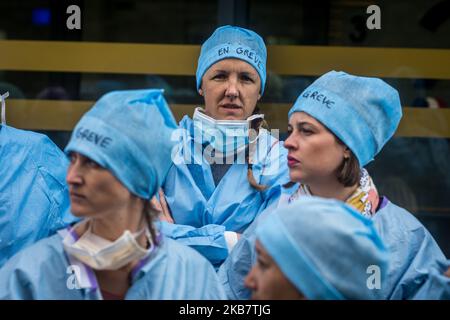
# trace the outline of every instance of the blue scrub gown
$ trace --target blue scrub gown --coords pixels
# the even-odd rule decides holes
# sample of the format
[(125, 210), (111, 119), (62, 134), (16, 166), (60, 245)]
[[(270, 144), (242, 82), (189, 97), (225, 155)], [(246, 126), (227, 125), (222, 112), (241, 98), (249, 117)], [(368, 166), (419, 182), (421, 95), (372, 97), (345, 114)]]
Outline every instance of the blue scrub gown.
[(450, 267), (450, 260), (446, 261), (436, 261), (436, 264), (429, 270), (427, 278), (425, 282), (414, 297), (414, 299), (419, 300), (450, 300), (450, 277), (443, 275)]
[[(414, 216), (404, 209), (399, 207), (382, 197), (382, 204), (373, 219), (374, 225), (390, 254), (389, 266), (387, 274), (381, 285), (381, 289), (376, 296), (380, 299), (412, 299), (419, 288), (423, 285), (428, 274), (428, 270), (433, 266), (433, 261), (446, 259), (430, 233)], [(256, 259), (256, 253), (254, 247), (256, 238), (254, 231), (258, 223), (277, 208), (277, 206), (286, 205), (287, 196), (283, 193), (278, 204), (269, 208), (259, 216), (257, 220), (249, 227), (220, 268), (218, 274), (229, 299), (250, 299), (251, 292), (244, 286), (244, 280)]]
[[(192, 135), (193, 131), (193, 121), (186, 115), (180, 123), (180, 127), (184, 130), (185, 134), (181, 138), (182, 142), (177, 154), (177, 159), (169, 172), (163, 187), (167, 201), (176, 224), (161, 223), (161, 229), (164, 234), (194, 248), (202, 254), (216, 266), (220, 265), (228, 255), (228, 250), (224, 235), (225, 231), (243, 233), (259, 213), (272, 203), (277, 201), (282, 189), (281, 185), (289, 182), (289, 176), (286, 158), (288, 153), (280, 141), (271, 136), (268, 131), (262, 129), (258, 140), (253, 167), (253, 172), (256, 182), (270, 187), (266, 191), (260, 192), (251, 187), (247, 179), (247, 164), (236, 163), (231, 165), (216, 187), (209, 165), (195, 147)], [(188, 164), (182, 159), (189, 159), (194, 164)]]
[(65, 181), (68, 164), (67, 158), (51, 140), (44, 135), (29, 131), (19, 130), (2, 124), (0, 128), (0, 267), (15, 253), (39, 240), (52, 234), (57, 230), (76, 220), (69, 212), (69, 201), (68, 188)]
[[(63, 229), (57, 234), (42, 240), (11, 258), (0, 271), (0, 300), (9, 299), (38, 299), (85, 300), (98, 300), (103, 298), (93, 270), (75, 258), (66, 254), (63, 247), (62, 240), (69, 233), (67, 229)], [(192, 249), (177, 243), (173, 240), (163, 237), (159, 244), (149, 257), (141, 261), (132, 272), (132, 284), (124, 299), (222, 299), (226, 296), (213, 268), (208, 261)]]

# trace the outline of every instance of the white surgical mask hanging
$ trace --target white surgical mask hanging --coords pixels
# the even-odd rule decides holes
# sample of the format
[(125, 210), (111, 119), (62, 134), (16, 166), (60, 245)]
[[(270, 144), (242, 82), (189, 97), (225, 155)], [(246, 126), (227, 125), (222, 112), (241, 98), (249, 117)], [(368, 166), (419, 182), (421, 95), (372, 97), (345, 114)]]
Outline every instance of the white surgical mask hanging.
[(243, 151), (248, 144), (256, 141), (259, 135), (258, 135), (251, 141), (249, 141), (249, 131), (251, 128), (252, 121), (259, 119), (264, 119), (264, 114), (256, 114), (251, 116), (245, 120), (217, 120), (205, 114), (203, 109), (198, 106), (195, 110), (193, 117), (194, 125), (194, 140), (200, 144), (207, 143), (211, 145), (215, 150), (223, 154), (236, 153)]
[(5, 108), (6, 110), (5, 103), (5, 99), (9, 97), (9, 92), (7, 92), (2, 95), (0, 95), (1, 105), (1, 123), (2, 125), (6, 125), (6, 113)]
[[(92, 225), (89, 221), (89, 227), (77, 241), (73, 242), (70, 235), (63, 240), (63, 245), (67, 253), (68, 253), (87, 265), (96, 270), (116, 270), (121, 268), (133, 261), (140, 260), (150, 255), (154, 248), (154, 245), (148, 227), (135, 233), (131, 233), (128, 229), (123, 233), (121, 237), (114, 241), (110, 241), (103, 238), (92, 233)], [(150, 245), (148, 249), (142, 247), (138, 244), (136, 239), (144, 232)]]

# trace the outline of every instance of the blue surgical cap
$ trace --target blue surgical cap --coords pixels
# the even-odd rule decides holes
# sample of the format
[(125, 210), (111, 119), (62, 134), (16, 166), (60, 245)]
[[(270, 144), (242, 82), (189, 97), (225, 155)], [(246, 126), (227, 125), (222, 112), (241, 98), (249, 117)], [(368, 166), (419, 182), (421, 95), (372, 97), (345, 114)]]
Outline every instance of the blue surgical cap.
[(287, 206), (279, 207), (273, 214), (268, 216), (257, 228), (256, 235), (261, 244), (294, 286), (308, 299), (369, 299), (377, 297), (377, 283), (371, 281), (370, 277), (374, 271), (379, 273), (379, 285), (383, 285), (382, 280), (387, 268), (387, 254), (385, 246), (376, 231), (371, 220), (366, 218), (343, 202), (315, 197), (304, 197)]
[(398, 91), (380, 79), (367, 77), (360, 77), (341, 72), (331, 71), (320, 77), (302, 92), (289, 112), (289, 118), (295, 112), (305, 112), (319, 121), (337, 136), (346, 146), (350, 148), (357, 158), (360, 166), (364, 166), (374, 158), (396, 131), (402, 116), (402, 110)]
[(234, 58), (242, 60), (250, 64), (258, 73), (261, 80), (261, 94), (263, 94), (266, 80), (266, 67), (267, 53), (265, 44), (262, 38), (256, 33), (250, 30), (239, 27), (227, 25), (217, 28), (214, 32), (202, 45), (197, 68), (196, 77), (197, 91), (201, 86), (202, 77), (212, 65), (221, 60), (229, 58)]
[(162, 184), (171, 165), (171, 153), (176, 141), (171, 140), (172, 133), (177, 126), (174, 118), (163, 96), (163, 91), (159, 89), (151, 89), (149, 90), (114, 91), (104, 95), (96, 102), (92, 109), (83, 116), (76, 126), (69, 142), (65, 149), (65, 153), (77, 152), (91, 159), (110, 171), (130, 192), (144, 199), (150, 199)]

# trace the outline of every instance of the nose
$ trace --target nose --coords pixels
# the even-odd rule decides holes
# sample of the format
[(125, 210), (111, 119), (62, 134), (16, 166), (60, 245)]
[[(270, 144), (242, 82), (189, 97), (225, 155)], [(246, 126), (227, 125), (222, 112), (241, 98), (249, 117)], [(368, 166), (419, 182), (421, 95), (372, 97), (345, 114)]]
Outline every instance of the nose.
[(228, 98), (233, 99), (239, 97), (239, 92), (237, 79), (235, 79), (232, 77), (231, 76), (227, 83), (227, 87), (225, 92), (225, 96)]
[(82, 184), (83, 181), (79, 163), (79, 160), (75, 160), (75, 161), (70, 163), (67, 173), (66, 180), (69, 185), (77, 185)]
[(296, 148), (296, 143), (295, 138), (294, 138), (292, 133), (291, 133), (284, 142), (284, 147), (289, 150), (292, 149)]
[(247, 275), (244, 281), (244, 286), (253, 291), (256, 290), (255, 270), (255, 266), (253, 266), (249, 273)]

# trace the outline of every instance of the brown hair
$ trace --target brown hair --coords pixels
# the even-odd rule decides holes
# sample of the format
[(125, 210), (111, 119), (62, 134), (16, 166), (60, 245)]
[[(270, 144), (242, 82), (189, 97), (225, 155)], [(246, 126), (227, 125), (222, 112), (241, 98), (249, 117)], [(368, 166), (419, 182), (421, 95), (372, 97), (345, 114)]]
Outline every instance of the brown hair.
[[(346, 187), (354, 186), (355, 184), (359, 182), (360, 176), (360, 170), (361, 172), (360, 166), (358, 160), (352, 151), (349, 149), (350, 153), (349, 157), (344, 159), (341, 164), (338, 168), (336, 172), (338, 181)], [(346, 146), (339, 138), (335, 136), (335, 138), (340, 145)]]
[(359, 181), (360, 177), (360, 168), (359, 163), (357, 159), (351, 151), (349, 158), (344, 158), (340, 166), (337, 170), (337, 177), (338, 181), (346, 187), (354, 186)]
[(149, 200), (144, 200), (144, 207), (143, 211), (144, 217), (146, 220), (147, 224), (153, 243), (158, 244), (157, 237), (157, 233), (153, 223), (155, 221), (159, 214), (156, 210), (154, 210)]

